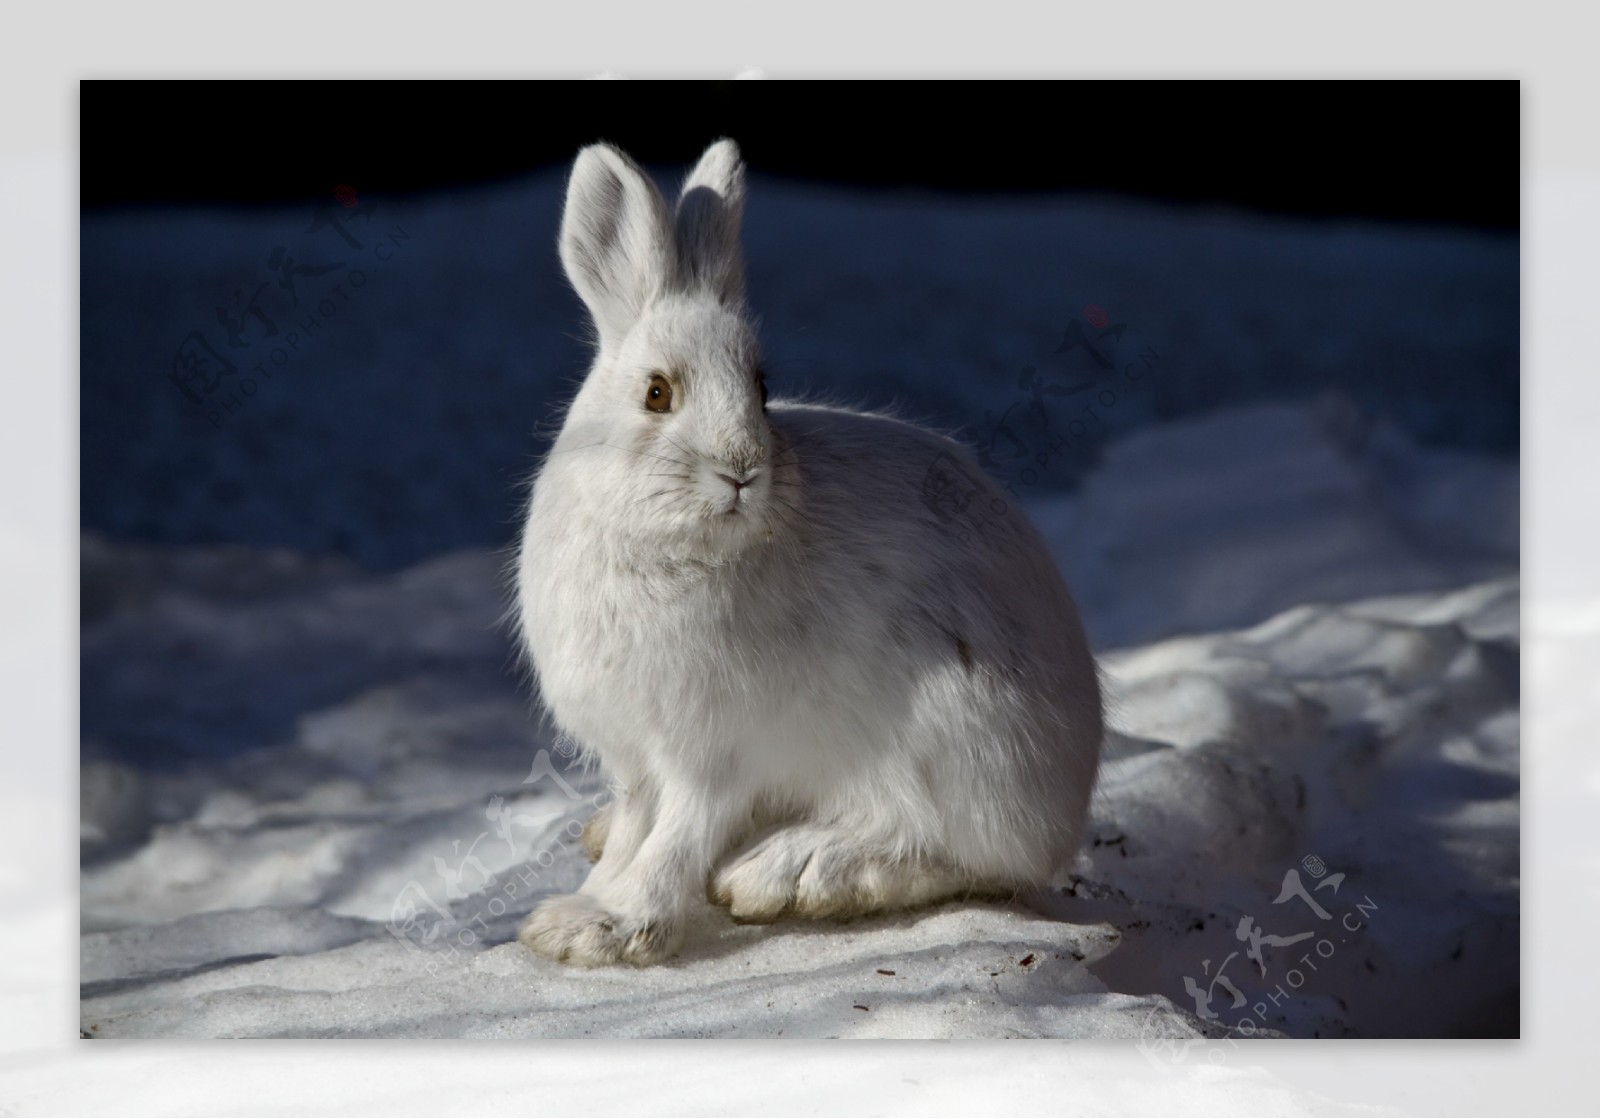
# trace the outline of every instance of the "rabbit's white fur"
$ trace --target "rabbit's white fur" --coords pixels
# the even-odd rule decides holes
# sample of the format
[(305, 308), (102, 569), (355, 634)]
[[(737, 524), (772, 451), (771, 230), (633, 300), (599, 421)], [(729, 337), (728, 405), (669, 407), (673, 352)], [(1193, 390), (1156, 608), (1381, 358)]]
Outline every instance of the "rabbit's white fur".
[[(739, 241), (744, 169), (732, 141), (712, 144), (688, 179), (674, 214), (629, 157), (605, 144), (583, 149), (573, 169), (559, 238), (562, 264), (594, 318), (599, 353), (534, 484), (518, 565), (520, 624), (546, 707), (560, 727), (601, 763), (618, 796), (584, 834), (597, 862), (578, 894), (547, 899), (522, 924), (518, 938), (536, 952), (576, 965), (658, 962), (680, 946), (684, 916), (703, 894), (747, 920), (857, 914), (971, 894), (1005, 894), (1041, 883), (1074, 854), (1097, 766), (1102, 732), (1100, 687), (1074, 605), (1042, 541), (955, 441), (887, 416), (761, 399), (758, 344), (744, 306)], [(949, 522), (921, 499), (931, 466), (944, 455), (982, 487), (983, 523)], [(656, 371), (673, 382), (672, 411), (647, 411), (645, 393)]]

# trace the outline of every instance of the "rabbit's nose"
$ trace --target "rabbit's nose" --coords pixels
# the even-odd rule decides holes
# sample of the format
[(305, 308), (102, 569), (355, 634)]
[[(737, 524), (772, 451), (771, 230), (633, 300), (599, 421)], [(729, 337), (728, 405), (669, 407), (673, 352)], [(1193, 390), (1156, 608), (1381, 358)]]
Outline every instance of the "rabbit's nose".
[(718, 478), (733, 487), (736, 495), (754, 478), (755, 470), (744, 471), (741, 477), (737, 477), (724, 473), (716, 473)]

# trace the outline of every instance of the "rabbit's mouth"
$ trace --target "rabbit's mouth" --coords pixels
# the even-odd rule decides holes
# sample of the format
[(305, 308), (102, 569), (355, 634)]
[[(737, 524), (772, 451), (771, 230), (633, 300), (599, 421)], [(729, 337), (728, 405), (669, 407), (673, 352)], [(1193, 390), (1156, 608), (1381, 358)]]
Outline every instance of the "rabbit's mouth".
[(725, 499), (727, 504), (717, 516), (723, 518), (737, 517), (749, 511), (750, 499), (748, 493), (740, 492), (730, 495)]
[(724, 523), (750, 519), (750, 501), (747, 495), (735, 495), (725, 499), (725, 505), (719, 510), (712, 513), (711, 519)]
[(706, 467), (701, 484), (702, 491), (707, 494), (709, 504), (715, 518), (730, 518), (748, 512), (753, 496), (763, 485), (765, 480), (760, 468)]

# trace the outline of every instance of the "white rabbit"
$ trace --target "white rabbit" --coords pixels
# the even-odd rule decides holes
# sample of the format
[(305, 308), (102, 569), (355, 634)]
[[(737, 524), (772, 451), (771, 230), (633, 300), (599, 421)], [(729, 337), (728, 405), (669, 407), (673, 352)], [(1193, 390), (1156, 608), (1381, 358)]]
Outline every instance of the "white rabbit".
[(560, 259), (596, 324), (598, 352), (534, 485), (517, 567), (520, 626), (544, 702), (556, 723), (602, 765), (617, 797), (587, 828), (584, 845), (599, 859), (578, 893), (545, 899), (521, 925), (518, 939), (537, 953), (575, 965), (658, 962), (680, 948), (686, 916), (704, 895), (745, 921), (849, 916), (975, 894), (1002, 895), (1045, 883), (1075, 852), (1098, 762), (1103, 725), (1099, 680), (1074, 604), (1039, 536), (955, 441), (887, 416), (766, 399), (758, 343), (744, 301), (739, 235), (744, 167), (732, 140), (706, 150), (672, 213), (651, 181), (623, 152), (601, 143), (582, 150), (573, 169), (561, 224)]

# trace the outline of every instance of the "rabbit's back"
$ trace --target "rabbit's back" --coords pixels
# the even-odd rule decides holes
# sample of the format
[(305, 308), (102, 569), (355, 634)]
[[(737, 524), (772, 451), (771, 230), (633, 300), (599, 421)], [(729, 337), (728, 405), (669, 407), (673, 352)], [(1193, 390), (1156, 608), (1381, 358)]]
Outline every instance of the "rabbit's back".
[[(959, 661), (971, 661), (981, 647), (1015, 673), (1044, 667), (1080, 684), (1095, 680), (1076, 608), (1045, 544), (1012, 499), (983, 472), (964, 446), (944, 436), (892, 417), (804, 405), (774, 405), (772, 423), (800, 464), (805, 562), (811, 580), (825, 582), (835, 624), (863, 630), (862, 640), (878, 645), (908, 645), (926, 654), (947, 643)], [(935, 630), (945, 641), (907, 642), (910, 634), (932, 639)]]

